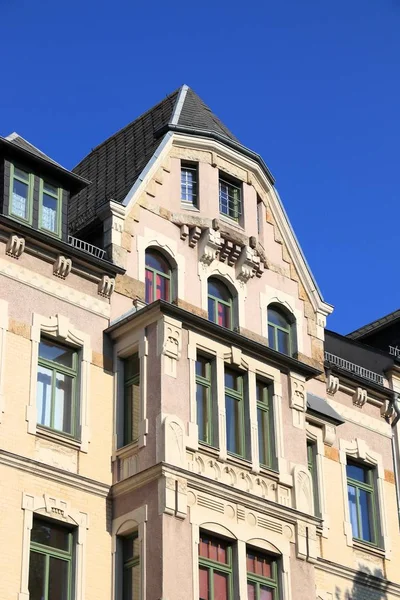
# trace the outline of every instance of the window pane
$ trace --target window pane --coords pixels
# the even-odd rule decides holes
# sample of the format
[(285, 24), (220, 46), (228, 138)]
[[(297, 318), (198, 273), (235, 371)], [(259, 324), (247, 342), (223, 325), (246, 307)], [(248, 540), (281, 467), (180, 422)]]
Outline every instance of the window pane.
[(282, 353), (285, 354), (290, 354), (290, 341), (289, 334), (279, 329), (277, 331), (278, 342), (278, 346), (277, 350)]
[(260, 600), (273, 600), (273, 591), (271, 588), (261, 585), (260, 588)]
[(359, 490), (359, 496), (361, 519), (361, 538), (366, 541), (373, 542), (372, 531), (372, 525), (371, 521), (372, 515), (372, 511), (371, 500), (372, 502), (371, 494), (363, 490)]
[(48, 600), (68, 600), (68, 580), (69, 566), (68, 562), (54, 557), (50, 557), (49, 579), (48, 588)]
[(214, 600), (229, 600), (228, 591), (228, 575), (224, 573), (220, 573), (214, 570)]
[(157, 274), (156, 275), (156, 300), (160, 299), (169, 301), (170, 297), (170, 280), (161, 275)]
[(40, 519), (34, 518), (31, 534), (31, 541), (37, 543), (55, 548), (61, 550), (68, 551), (69, 549), (70, 531), (64, 527)]
[(30, 551), (29, 578), (29, 584), (28, 584), (30, 600), (43, 600), (44, 596), (45, 574), (45, 562), (46, 558), (44, 554), (36, 553), (38, 552)]
[(139, 539), (137, 534), (122, 538), (123, 556), (123, 563), (127, 562), (134, 558), (139, 556)]
[(277, 349), (276, 346), (275, 329), (272, 325), (268, 325), (268, 343), (269, 347), (276, 350)]
[(13, 182), (12, 209), (12, 214), (24, 219), (28, 219), (28, 197), (29, 189), (28, 184), (23, 183), (18, 180), (14, 179)]
[(353, 537), (360, 538), (360, 533), (358, 523), (357, 511), (356, 492), (356, 488), (352, 486), (348, 485), (348, 497), (349, 505), (350, 519), (352, 526)]
[(151, 271), (146, 269), (145, 280), (145, 299), (146, 303), (150, 303), (153, 302), (154, 298), (154, 273)]
[(162, 273), (166, 274), (170, 274), (170, 267), (168, 263), (160, 253), (156, 252), (148, 251), (145, 256), (145, 266), (156, 270)]
[(56, 384), (54, 404), (54, 423), (53, 425), (55, 429), (68, 433), (72, 433), (72, 407), (73, 385), (73, 378), (58, 372), (56, 375)]
[(367, 469), (359, 465), (351, 464), (347, 464), (346, 468), (347, 472), (347, 477), (365, 483), (367, 483)]
[(181, 168), (181, 199), (186, 202), (195, 203), (196, 201), (196, 168)]
[(127, 381), (135, 377), (138, 377), (140, 373), (140, 363), (139, 356), (137, 353), (124, 360), (124, 380)]
[(72, 349), (60, 346), (49, 341), (45, 341), (41, 340), (39, 347), (39, 356), (44, 359), (56, 362), (64, 366), (71, 368), (73, 367), (73, 357), (75, 353)]
[(210, 600), (209, 593), (209, 570), (201, 567), (199, 569), (199, 600)]
[(275, 309), (271, 308), (269, 308), (267, 312), (268, 316), (268, 322), (276, 325), (282, 328), (284, 328), (289, 329), (290, 325), (286, 317), (279, 311)]
[(228, 564), (228, 549), (229, 545), (223, 539), (209, 537), (203, 534), (202, 534), (200, 539), (199, 550), (199, 556), (212, 560), (226, 564)]
[(241, 448), (239, 432), (239, 401), (227, 395), (225, 396), (226, 408), (226, 428), (227, 448), (228, 452), (231, 452), (237, 454), (241, 454)]
[(218, 311), (218, 323), (219, 325), (227, 328), (231, 328), (230, 307), (219, 302), (217, 303)]
[(41, 227), (53, 232), (57, 232), (57, 211), (58, 199), (45, 193), (43, 193), (42, 206), (42, 218)]
[(208, 439), (208, 424), (210, 416), (208, 414), (208, 402), (209, 388), (203, 385), (197, 384), (196, 391), (197, 415), (197, 421), (199, 432), (199, 439), (210, 444), (211, 440)]
[(256, 591), (256, 584), (249, 582), (247, 584), (247, 600), (257, 600)]
[(52, 371), (39, 365), (37, 375), (37, 423), (49, 427), (51, 426), (51, 404), (52, 382)]
[(138, 430), (140, 415), (140, 384), (137, 382), (125, 387), (125, 413), (124, 417), (126, 421), (125, 424), (125, 438), (124, 443), (127, 444), (138, 439)]
[(216, 322), (215, 307), (215, 300), (209, 297), (208, 300), (208, 319), (213, 322)]
[(196, 375), (200, 377), (207, 378), (208, 380), (209, 376), (209, 371), (210, 363), (208, 359), (202, 357), (198, 357), (196, 361)]
[(259, 452), (259, 459), (260, 463), (265, 465), (269, 465), (269, 449), (268, 445), (269, 423), (269, 415), (268, 411), (257, 409), (258, 432)]
[(216, 279), (208, 279), (208, 294), (226, 302), (231, 302), (232, 297), (228, 289), (224, 284), (224, 283)]
[(226, 368), (225, 373), (225, 387), (232, 389), (239, 392), (241, 391), (241, 387), (242, 377), (236, 372)]
[(43, 189), (44, 191), (49, 193), (49, 194), (57, 196), (58, 194), (58, 188), (54, 186), (43, 181)]
[(15, 167), (14, 170), (14, 176), (24, 180), (28, 182), (29, 180), (29, 175), (26, 171), (19, 169)]

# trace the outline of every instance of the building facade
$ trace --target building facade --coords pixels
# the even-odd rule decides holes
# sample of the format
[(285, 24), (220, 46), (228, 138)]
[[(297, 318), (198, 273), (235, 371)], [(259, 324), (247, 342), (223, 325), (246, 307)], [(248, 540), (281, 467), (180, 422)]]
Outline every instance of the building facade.
[(400, 556), (398, 509), (397, 356), (356, 332), (345, 338), (324, 329), (332, 307), (324, 301), (296, 239), (268, 169), (261, 157), (241, 144), (189, 87), (183, 86), (95, 149), (70, 173), (16, 134), (0, 139), (0, 271), (2, 286), (0, 311), (0, 535), (2, 542), (0, 598), (24, 600), (381, 600), (400, 597), (400, 578), (396, 569)]

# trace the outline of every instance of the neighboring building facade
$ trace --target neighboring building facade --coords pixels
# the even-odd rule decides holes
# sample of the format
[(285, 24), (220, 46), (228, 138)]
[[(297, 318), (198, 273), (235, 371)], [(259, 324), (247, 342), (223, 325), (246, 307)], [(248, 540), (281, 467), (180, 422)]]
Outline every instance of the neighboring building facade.
[(2, 284), (0, 315), (0, 540), (7, 540), (1, 562), (0, 597), (21, 600), (339, 600), (390, 599), (400, 597), (400, 577), (395, 569), (400, 553), (396, 488), (397, 457), (396, 357), (363, 343), (325, 331), (326, 318), (333, 309), (322, 298), (289, 223), (268, 168), (259, 156), (243, 146), (189, 87), (184, 86), (96, 148), (70, 173), (16, 135), (0, 139), (1, 161), (0, 270)]

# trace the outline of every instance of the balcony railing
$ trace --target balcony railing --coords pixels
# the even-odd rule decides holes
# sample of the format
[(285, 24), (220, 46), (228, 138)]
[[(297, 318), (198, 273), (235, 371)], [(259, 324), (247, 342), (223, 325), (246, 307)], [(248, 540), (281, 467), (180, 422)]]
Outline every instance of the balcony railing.
[(68, 243), (72, 246), (95, 257), (100, 259), (104, 259), (106, 252), (102, 249), (95, 246), (84, 241), (69, 235), (68, 238)]
[(384, 379), (382, 375), (378, 374), (358, 365), (328, 352), (325, 352), (325, 360), (329, 363), (360, 377), (368, 380), (383, 386)]

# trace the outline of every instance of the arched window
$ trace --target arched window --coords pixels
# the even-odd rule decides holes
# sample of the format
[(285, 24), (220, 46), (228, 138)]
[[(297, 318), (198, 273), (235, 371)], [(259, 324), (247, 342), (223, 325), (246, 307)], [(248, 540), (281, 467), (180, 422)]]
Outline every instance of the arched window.
[(208, 316), (209, 320), (227, 328), (232, 329), (233, 327), (233, 301), (232, 296), (225, 284), (216, 278), (210, 278), (208, 281)]
[(165, 258), (158, 251), (151, 249), (147, 249), (145, 256), (145, 279), (146, 283), (145, 292), (145, 298), (147, 304), (159, 299), (170, 301), (171, 299), (171, 267)]
[(270, 347), (280, 352), (291, 356), (294, 352), (293, 325), (294, 320), (292, 315), (276, 305), (270, 305), (267, 310), (268, 326), (268, 335), (269, 347)]

